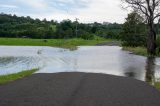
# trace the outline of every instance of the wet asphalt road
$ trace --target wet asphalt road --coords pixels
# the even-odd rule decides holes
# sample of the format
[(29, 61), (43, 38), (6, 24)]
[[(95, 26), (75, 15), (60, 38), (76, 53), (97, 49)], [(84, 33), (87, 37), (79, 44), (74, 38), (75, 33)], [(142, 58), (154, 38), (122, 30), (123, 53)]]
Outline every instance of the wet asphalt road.
[(13, 82), (3, 85), (0, 86), (0, 106), (160, 106), (160, 93), (154, 88), (148, 85), (147, 83), (129, 78), (120, 77), (108, 75), (99, 74), (75, 73), (58, 73), (56, 74), (35, 74), (31, 76), (25, 78), (19, 79)]

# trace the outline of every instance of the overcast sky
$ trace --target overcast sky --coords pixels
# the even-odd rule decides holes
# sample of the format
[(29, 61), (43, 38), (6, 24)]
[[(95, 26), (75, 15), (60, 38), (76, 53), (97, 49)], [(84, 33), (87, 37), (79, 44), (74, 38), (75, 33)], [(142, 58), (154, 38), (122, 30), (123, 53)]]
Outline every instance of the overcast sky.
[(33, 18), (38, 18), (42, 19), (45, 18), (48, 20), (54, 19), (55, 20), (60, 21), (65, 19), (69, 19), (74, 20), (75, 18), (76, 17), (80, 19), (80, 22), (88, 23), (95, 22), (113, 22), (122, 23), (124, 22), (127, 15), (127, 11), (123, 10), (120, 5), (121, 5), (121, 0), (0, 0), (0, 12), (12, 14), (15, 14), (19, 16), (30, 16)]

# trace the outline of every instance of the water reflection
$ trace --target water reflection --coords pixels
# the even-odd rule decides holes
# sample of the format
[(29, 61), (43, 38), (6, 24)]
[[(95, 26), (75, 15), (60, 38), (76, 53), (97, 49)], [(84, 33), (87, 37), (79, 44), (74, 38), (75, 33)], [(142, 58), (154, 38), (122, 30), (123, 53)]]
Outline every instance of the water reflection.
[(129, 77), (145, 81), (145, 71), (146, 73), (145, 69), (146, 63), (146, 58), (142, 56), (139, 56), (131, 54), (128, 52), (121, 51), (120, 62), (120, 66), (122, 66), (118, 69), (121, 70), (123, 72), (123, 76)]
[(0, 67), (4, 67), (5, 66), (11, 62), (15, 61), (16, 59), (13, 57), (0, 57)]
[(40, 68), (40, 70), (36, 73), (47, 73), (68, 72), (80, 72), (101, 73), (110, 74), (115, 75), (129, 77), (144, 81), (151, 82), (149, 83), (154, 83), (154, 80), (160, 78), (160, 58), (146, 57), (134, 55), (127, 52), (121, 50), (121, 47), (115, 46), (95, 46), (89, 47), (91, 46), (79, 47), (76, 51), (72, 51), (65, 49), (49, 47), (31, 47), (33, 46), (26, 47), (20, 46), (22, 47), (16, 46), (0, 46), (0, 75), (19, 72), (23, 70), (26, 70), (34, 68)]
[(153, 84), (155, 83), (155, 57), (148, 57), (146, 61), (146, 72), (145, 81), (150, 83)]
[(130, 67), (129, 72), (125, 72), (125, 76), (133, 78), (136, 78), (136, 74), (134, 70), (136, 69), (131, 67)]
[(25, 70), (36, 68), (38, 68), (40, 63), (39, 64), (40, 59), (39, 58), (31, 57), (0, 57), (0, 73), (1, 75), (13, 73), (20, 72), (18, 71), (22, 70), (20, 71)]

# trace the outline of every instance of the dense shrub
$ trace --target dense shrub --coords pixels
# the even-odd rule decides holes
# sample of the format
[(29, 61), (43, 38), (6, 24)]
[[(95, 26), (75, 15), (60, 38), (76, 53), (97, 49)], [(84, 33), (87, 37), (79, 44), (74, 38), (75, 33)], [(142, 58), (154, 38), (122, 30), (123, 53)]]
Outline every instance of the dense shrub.
[(122, 36), (122, 45), (125, 46), (137, 47), (140, 46), (146, 46), (146, 36), (143, 34), (126, 34)]

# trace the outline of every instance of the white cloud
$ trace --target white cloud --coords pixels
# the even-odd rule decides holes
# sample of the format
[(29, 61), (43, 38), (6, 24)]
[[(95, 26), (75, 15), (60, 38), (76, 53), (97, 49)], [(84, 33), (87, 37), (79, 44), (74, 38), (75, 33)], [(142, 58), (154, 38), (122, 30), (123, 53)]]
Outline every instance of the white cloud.
[[(59, 20), (68, 19), (74, 20), (76, 16), (77, 17), (78, 17), (82, 23), (83, 22), (88, 23), (97, 21), (99, 22), (103, 22), (105, 21), (110, 22), (114, 22), (123, 23), (127, 15), (127, 11), (125, 11), (120, 7), (121, 1), (122, 0), (112, 0), (114, 1), (108, 0), (87, 0), (89, 1), (83, 0), (84, 1), (87, 3), (87, 8), (78, 8), (74, 11), (70, 10), (66, 10), (66, 12), (55, 11), (51, 13), (46, 13), (40, 18), (45, 18), (45, 17), (50, 20), (51, 19), (55, 19), (61, 21)], [(64, 2), (68, 1), (61, 0), (60, 1)], [(68, 0), (71, 2), (73, 2), (73, 0)]]
[(32, 7), (33, 8), (38, 8), (36, 9), (45, 8), (48, 6), (46, 1), (44, 0), (16, 0), (21, 3)]
[(13, 5), (0, 4), (0, 7), (5, 8), (19, 8), (17, 6)]
[[(72, 21), (75, 20), (75, 17), (79, 18), (81, 23), (82, 22), (88, 23), (97, 21), (98, 22), (114, 22), (123, 23), (128, 12), (123, 10), (120, 6), (121, 4), (121, 0), (15, 0), (17, 4), (19, 7), (19, 11), (14, 11), (20, 13), (17, 15), (30, 15), (31, 17), (43, 19), (43, 18), (47, 18), (49, 20), (53, 19), (56, 20), (60, 21), (66, 19), (71, 19)], [(9, 6), (8, 7), (15, 7), (13, 6)], [(5, 8), (6, 7), (8, 6), (6, 4)], [(12, 0), (11, 0), (12, 2), (14, 1)]]
[(90, 6), (86, 9), (79, 10), (79, 13), (76, 15), (79, 17), (84, 21), (86, 20), (89, 21), (93, 21), (97, 20), (99, 22), (107, 21), (112, 22), (118, 22), (122, 23), (124, 21), (124, 17), (127, 15), (126, 11), (123, 11), (120, 6), (121, 3), (120, 0), (112, 0), (114, 1), (108, 0), (98, 0), (98, 3), (97, 0), (92, 0), (91, 4), (88, 5)]

